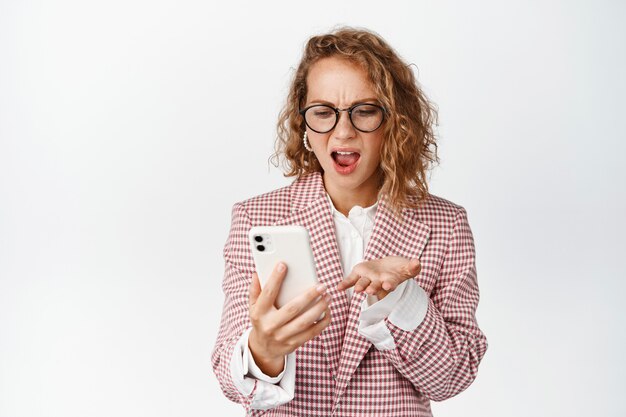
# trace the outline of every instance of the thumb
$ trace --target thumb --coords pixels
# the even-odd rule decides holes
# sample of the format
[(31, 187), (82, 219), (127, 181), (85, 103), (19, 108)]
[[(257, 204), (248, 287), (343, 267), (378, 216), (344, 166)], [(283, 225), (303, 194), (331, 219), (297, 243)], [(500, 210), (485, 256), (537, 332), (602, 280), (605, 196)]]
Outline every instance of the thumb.
[(249, 292), (249, 302), (250, 306), (254, 305), (256, 303), (261, 292), (261, 288), (257, 273), (256, 272), (252, 274), (252, 279)]
[(410, 260), (406, 267), (408, 276), (411, 277), (415, 277), (421, 270), (421, 265), (418, 259), (415, 258)]

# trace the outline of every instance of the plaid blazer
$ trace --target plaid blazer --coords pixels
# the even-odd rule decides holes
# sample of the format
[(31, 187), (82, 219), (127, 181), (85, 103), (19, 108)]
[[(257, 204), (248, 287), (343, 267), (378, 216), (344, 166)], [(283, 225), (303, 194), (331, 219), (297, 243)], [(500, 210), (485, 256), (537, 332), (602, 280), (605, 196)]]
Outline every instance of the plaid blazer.
[[(224, 248), (225, 272), (223, 281), (224, 303), (220, 327), (212, 357), (212, 366), (224, 393), (230, 400), (241, 403), (251, 416), (431, 416), (430, 400), (440, 401), (458, 394), (471, 384), (477, 374), (478, 366), (487, 348), (487, 342), (476, 321), (475, 312), (479, 298), (475, 264), (475, 248), (465, 209), (432, 194), (420, 209), (403, 209), (401, 222), (392, 213), (384, 198), (379, 203), (372, 233), (364, 255), (365, 260), (394, 255), (408, 258), (419, 257), (422, 269), (415, 279), (430, 297), (424, 321), (414, 331), (404, 331), (385, 319), (397, 348), (379, 351), (357, 331), (364, 293), (355, 294), (349, 302), (345, 292), (337, 292), (336, 286), (344, 277), (340, 261), (333, 218), (320, 173), (315, 173), (296, 180), (291, 185), (234, 205), (230, 232)], [(319, 280), (326, 285), (333, 298), (330, 305), (332, 321), (320, 335), (296, 350), (296, 383), (294, 400), (266, 411), (249, 409), (255, 390), (248, 396), (242, 395), (233, 384), (230, 374), (230, 361), (235, 343), (250, 325), (248, 310), (249, 285), (255, 268), (247, 237), (249, 229), (256, 225), (303, 225), (309, 230)]]

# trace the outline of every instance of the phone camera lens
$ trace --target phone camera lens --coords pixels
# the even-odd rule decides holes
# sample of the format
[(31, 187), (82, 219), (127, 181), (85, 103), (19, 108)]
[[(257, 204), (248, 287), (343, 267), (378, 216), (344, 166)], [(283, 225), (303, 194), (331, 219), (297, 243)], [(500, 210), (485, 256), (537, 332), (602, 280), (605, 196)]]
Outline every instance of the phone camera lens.
[(255, 241), (258, 242), (262, 242), (263, 240), (262, 236), (258, 235), (257, 234), (254, 238)]
[(258, 245), (257, 247), (257, 251), (258, 250), (261, 252), (265, 250), (265, 246), (262, 245)]

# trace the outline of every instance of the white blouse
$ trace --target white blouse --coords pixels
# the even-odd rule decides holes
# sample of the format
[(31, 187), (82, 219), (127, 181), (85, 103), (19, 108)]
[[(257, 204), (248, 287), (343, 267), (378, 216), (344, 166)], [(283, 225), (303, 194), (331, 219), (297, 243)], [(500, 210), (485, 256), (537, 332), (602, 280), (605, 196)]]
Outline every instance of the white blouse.
[[(414, 330), (424, 319), (428, 306), (428, 296), (415, 280), (410, 279), (405, 281), (383, 299), (378, 301), (377, 297), (368, 295), (361, 306), (361, 313), (359, 321), (359, 333), (373, 344), (379, 350), (395, 349), (395, 342), (384, 320), (388, 318), (396, 326), (406, 331)], [(257, 388), (250, 406), (254, 409), (268, 409), (276, 407), (293, 399), (295, 387), (295, 351), (285, 357), (285, 366), (283, 372), (275, 377), (266, 376), (256, 365), (248, 347), (248, 337), (251, 329), (247, 329), (237, 343), (231, 359), (231, 376), (236, 387), (244, 395), (249, 395), (254, 388), (256, 379)], [(366, 208), (355, 206), (350, 210), (347, 217), (337, 210), (328, 196), (333, 215), (342, 268), (346, 277), (355, 265), (363, 261), (364, 252), (372, 232), (378, 203)], [(353, 293), (353, 287), (346, 290), (349, 299)]]

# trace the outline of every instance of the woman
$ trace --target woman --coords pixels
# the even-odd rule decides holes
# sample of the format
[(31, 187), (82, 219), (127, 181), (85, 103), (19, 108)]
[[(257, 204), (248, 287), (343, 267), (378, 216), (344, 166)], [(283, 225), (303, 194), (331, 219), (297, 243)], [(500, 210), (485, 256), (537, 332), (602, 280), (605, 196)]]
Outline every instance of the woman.
[[(437, 114), (418, 87), (411, 70), (379, 36), (368, 31), (345, 28), (309, 40), (291, 86), (289, 97), (280, 117), (277, 155), (286, 158), (287, 175), (297, 177), (291, 185), (234, 205), (230, 234), (225, 246), (224, 311), (211, 362), (226, 397), (243, 405), (250, 415), (295, 416), (432, 416), (429, 400), (439, 401), (458, 394), (473, 381), (488, 344), (475, 319), (478, 298), (473, 239), (464, 208), (427, 192), (426, 171), (437, 158), (432, 126)], [(279, 263), (261, 291), (247, 238), (250, 227), (258, 225), (303, 225), (309, 230), (320, 286), (312, 288), (278, 310), (273, 304), (286, 268)]]

